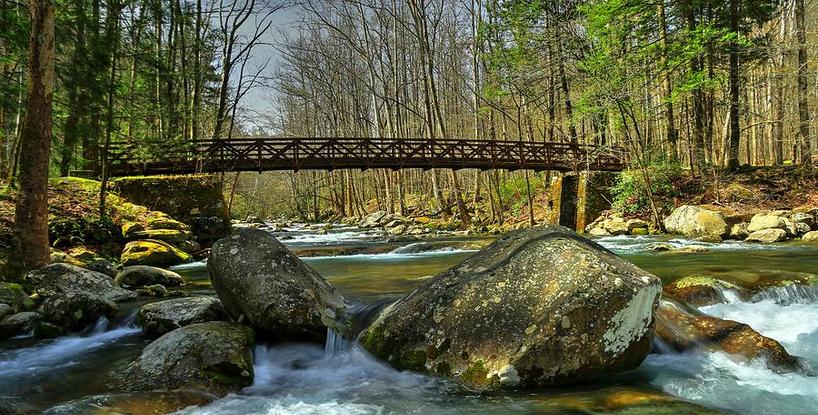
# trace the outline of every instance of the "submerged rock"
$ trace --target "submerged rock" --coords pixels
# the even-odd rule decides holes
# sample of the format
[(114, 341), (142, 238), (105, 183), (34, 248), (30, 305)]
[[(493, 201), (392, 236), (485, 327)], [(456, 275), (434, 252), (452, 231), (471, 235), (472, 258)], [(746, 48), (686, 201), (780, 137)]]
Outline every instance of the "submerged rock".
[(651, 390), (643, 390), (630, 387), (616, 387), (585, 392), (570, 392), (553, 395), (546, 395), (539, 397), (533, 397), (536, 401), (536, 414), (543, 415), (587, 414), (630, 415), (720, 415), (725, 413), (682, 400), (677, 397), (664, 393)]
[(140, 309), (138, 319), (143, 329), (147, 334), (158, 336), (184, 326), (192, 324), (223, 320), (227, 317), (227, 313), (219, 300), (213, 297), (199, 296), (173, 299), (147, 304)]
[(108, 300), (118, 302), (136, 298), (136, 293), (123, 289), (115, 284), (113, 280), (106, 275), (93, 271), (67, 264), (60, 263), (51, 265), (29, 272), (23, 278), (34, 287), (35, 293), (42, 297), (47, 297), (62, 293), (68, 294), (75, 293), (86, 293), (99, 296)]
[(674, 210), (664, 221), (665, 228), (667, 229), (668, 233), (689, 236), (709, 236), (720, 237), (727, 234), (729, 230), (723, 215), (718, 212), (701, 208), (696, 206), (684, 205)]
[(326, 337), (327, 327), (335, 325), (336, 318), (344, 307), (344, 300), (336, 290), (325, 281), (323, 277), (305, 264), (282, 244), (267, 232), (249, 228), (237, 230), (233, 236), (219, 240), (213, 245), (207, 265), (213, 287), (229, 313), (235, 318), (245, 317), (249, 323), (268, 336), (283, 340), (303, 340), (322, 341)]
[(727, 302), (724, 294), (724, 290), (731, 290), (740, 291), (741, 288), (728, 282), (709, 277), (701, 276), (688, 276), (675, 281), (664, 287), (663, 292), (668, 295), (694, 306), (703, 306)]
[(117, 310), (117, 306), (111, 301), (90, 293), (80, 292), (78, 293), (63, 293), (54, 295), (47, 298), (40, 306), (39, 311), (48, 321), (71, 330), (80, 330), (91, 324), (95, 323), (99, 318), (110, 316)]
[(765, 359), (771, 369), (782, 372), (792, 372), (802, 368), (799, 359), (790, 355), (780, 343), (775, 340), (762, 335), (747, 325), (734, 321), (721, 319), (707, 315), (681, 303), (667, 299), (662, 299), (656, 317), (656, 336), (663, 343), (680, 352), (701, 348), (724, 351), (740, 360)]
[(220, 395), (251, 385), (253, 378), (253, 357), (252, 350), (254, 346), (253, 331), (248, 327), (226, 322), (207, 322), (186, 326), (169, 332), (148, 345), (137, 360), (128, 366), (122, 377), (123, 388), (133, 391), (144, 391), (164, 389), (189, 388), (206, 391)]
[(139, 265), (162, 266), (170, 266), (192, 261), (192, 256), (166, 242), (155, 240), (140, 240), (127, 243), (121, 257), (121, 261), (124, 266)]
[(150, 266), (140, 265), (135, 266), (130, 266), (126, 267), (116, 275), (115, 281), (122, 286), (128, 288), (132, 288), (141, 287), (158, 284), (167, 287), (176, 287), (184, 284), (184, 279), (179, 274), (172, 271)]
[(384, 309), (377, 318), (359, 337), (361, 344), (372, 353), (396, 367), (452, 377), (475, 389), (526, 387), (573, 383), (637, 367), (651, 349), (653, 317), (661, 289), (659, 279), (616, 256), (600, 246), (561, 227), (549, 226), (509, 234), (460, 264), (430, 280), (404, 298)]
[(105, 414), (150, 415), (174, 413), (189, 407), (206, 405), (214, 399), (211, 395), (199, 392), (186, 390), (143, 392), (103, 395), (93, 396), (66, 403), (50, 408), (43, 412), (44, 415), (100, 415)]

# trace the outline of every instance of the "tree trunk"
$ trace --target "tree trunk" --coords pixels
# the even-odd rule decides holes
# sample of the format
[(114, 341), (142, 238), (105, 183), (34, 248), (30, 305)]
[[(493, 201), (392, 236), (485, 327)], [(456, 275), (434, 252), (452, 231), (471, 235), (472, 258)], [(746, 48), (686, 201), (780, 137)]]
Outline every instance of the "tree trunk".
[(810, 124), (810, 113), (808, 105), (808, 60), (806, 40), (805, 21), (805, 4), (804, 0), (795, 0), (796, 36), (798, 44), (798, 64), (797, 77), (799, 128), (800, 163), (804, 165), (811, 164), (811, 159), (812, 153), (811, 149)]
[(31, 16), (31, 27), (29, 49), (29, 78), (26, 105), (26, 113), (21, 136), (20, 193), (15, 207), (14, 240), (14, 248), (9, 262), (13, 271), (24, 271), (44, 266), (49, 263), (48, 216), (48, 182), (49, 160), (52, 135), (52, 102), (55, 73), (54, 23), (55, 19), (54, 0), (32, 0), (30, 4)]
[[(727, 160), (726, 167), (730, 169), (735, 169), (739, 167), (740, 139), (740, 85), (739, 46), (736, 40), (730, 42), (729, 61), (729, 74), (730, 106), (729, 110), (730, 124), (730, 131), (727, 143)], [(736, 36), (739, 30), (738, 4), (738, 0), (730, 0), (730, 28)]]

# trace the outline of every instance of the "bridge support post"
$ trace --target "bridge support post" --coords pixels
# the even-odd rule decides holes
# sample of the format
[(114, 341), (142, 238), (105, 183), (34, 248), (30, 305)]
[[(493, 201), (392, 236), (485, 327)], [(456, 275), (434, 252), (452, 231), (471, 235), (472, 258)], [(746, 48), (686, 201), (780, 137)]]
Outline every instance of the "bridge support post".
[(611, 208), (611, 199), (610, 190), (615, 182), (616, 174), (607, 172), (590, 172), (584, 171), (578, 174), (573, 172), (563, 173), (553, 173), (549, 187), (549, 205), (551, 213), (548, 222), (561, 225), (581, 233), (587, 225), (597, 218), (602, 212)]

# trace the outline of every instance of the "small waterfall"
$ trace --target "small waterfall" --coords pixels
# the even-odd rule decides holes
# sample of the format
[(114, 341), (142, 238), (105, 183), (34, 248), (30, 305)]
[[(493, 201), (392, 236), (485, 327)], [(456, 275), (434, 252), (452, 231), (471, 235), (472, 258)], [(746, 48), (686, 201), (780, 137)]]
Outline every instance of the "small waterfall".
[(769, 288), (755, 294), (751, 300), (757, 302), (767, 300), (771, 300), (776, 303), (784, 305), (793, 304), (805, 304), (818, 303), (818, 285), (789, 284), (784, 286)]
[(342, 335), (337, 332), (332, 328), (327, 328), (327, 337), (324, 349), (324, 353), (325, 357), (329, 358), (334, 356), (342, 352), (349, 350), (350, 346), (352, 343), (349, 341)]
[(730, 289), (726, 289), (721, 291), (724, 299), (726, 303), (730, 304), (734, 304), (742, 302), (742, 300), (737, 291)]

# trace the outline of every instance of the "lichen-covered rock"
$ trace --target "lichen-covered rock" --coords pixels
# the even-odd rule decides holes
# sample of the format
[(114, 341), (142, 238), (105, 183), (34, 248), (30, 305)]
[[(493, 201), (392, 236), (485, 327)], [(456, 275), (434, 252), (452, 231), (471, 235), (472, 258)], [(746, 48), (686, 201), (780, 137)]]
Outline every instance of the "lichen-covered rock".
[(674, 210), (664, 221), (665, 227), (669, 233), (690, 236), (715, 236), (720, 237), (727, 234), (729, 230), (722, 213), (702, 208), (696, 206), (684, 205)]
[(148, 345), (143, 351), (140, 357), (130, 364), (121, 376), (122, 388), (132, 391), (169, 390), (180, 388), (202, 390), (221, 395), (251, 385), (253, 378), (253, 354), (254, 340), (253, 331), (248, 327), (226, 322), (207, 322), (186, 326), (169, 332)]
[(780, 343), (757, 332), (748, 325), (729, 320), (725, 320), (706, 315), (681, 303), (667, 299), (662, 299), (656, 315), (656, 336), (663, 343), (680, 352), (701, 348), (724, 351), (740, 360), (765, 359), (770, 368), (778, 371), (787, 372), (798, 370), (801, 366), (800, 360), (790, 355)]
[(724, 281), (709, 277), (701, 276), (688, 276), (675, 281), (665, 286), (663, 290), (664, 294), (668, 295), (694, 306), (703, 306), (727, 302), (724, 293), (725, 290), (741, 291), (742, 289), (734, 284)]
[(178, 287), (184, 283), (184, 278), (175, 272), (151, 266), (140, 265), (126, 267), (119, 272), (115, 278), (115, 282), (126, 288), (135, 288), (158, 284), (167, 287)]
[(659, 279), (616, 256), (600, 246), (561, 227), (547, 226), (508, 234), (472, 257), (433, 278), (401, 300), (385, 308), (373, 323), (360, 334), (359, 340), (367, 350), (399, 369), (410, 369), (454, 378), (475, 389), (513, 388), (572, 383), (637, 367), (651, 349), (653, 316), (661, 290)]
[(42, 297), (48, 297), (62, 293), (86, 293), (96, 295), (108, 300), (117, 302), (132, 299), (137, 296), (134, 292), (123, 289), (115, 284), (111, 278), (104, 274), (67, 264), (58, 263), (50, 265), (27, 273), (23, 278), (34, 288), (34, 292)]
[(814, 242), (818, 241), (818, 231), (812, 231), (803, 235), (802, 238), (803, 241)]
[(117, 309), (116, 304), (99, 296), (93, 294), (82, 292), (76, 293), (63, 293), (54, 295), (47, 298), (40, 306), (38, 310), (43, 317), (50, 322), (69, 329), (70, 330), (80, 330), (94, 323), (102, 317), (111, 317)]
[(147, 334), (158, 336), (187, 325), (212, 321), (220, 321), (227, 317), (226, 311), (218, 299), (205, 296), (172, 299), (144, 305), (139, 311), (138, 319), (142, 328)]
[(789, 217), (794, 223), (806, 225), (810, 229), (815, 226), (815, 216), (810, 213), (806, 212), (795, 212)]
[(7, 305), (16, 312), (28, 311), (34, 307), (34, 303), (30, 298), (21, 285), (13, 283), (4, 282), (0, 282), (0, 304), (5, 304)]
[(233, 236), (217, 241), (212, 247), (207, 265), (213, 287), (229, 313), (236, 319), (244, 315), (248, 322), (268, 336), (286, 340), (305, 340), (322, 341), (326, 337), (327, 327), (335, 325), (340, 313), (345, 306), (344, 301), (334, 288), (327, 283), (322, 276), (305, 264), (282, 244), (267, 232), (250, 228), (236, 230)]
[(121, 255), (121, 263), (125, 266), (137, 265), (164, 266), (170, 266), (188, 262), (192, 260), (191, 255), (165, 242), (157, 240), (140, 240), (127, 243)]
[(387, 216), (387, 212), (383, 211), (377, 211), (364, 217), (359, 221), (358, 226), (361, 228), (371, 228), (379, 226), (382, 224), (382, 220)]
[(787, 239), (787, 233), (784, 229), (774, 228), (769, 228), (752, 232), (746, 239), (746, 241), (751, 242), (771, 243), (783, 241)]
[(0, 340), (2, 340), (16, 336), (32, 332), (38, 322), (42, 321), (43, 318), (38, 312), (27, 311), (9, 315), (0, 321)]

